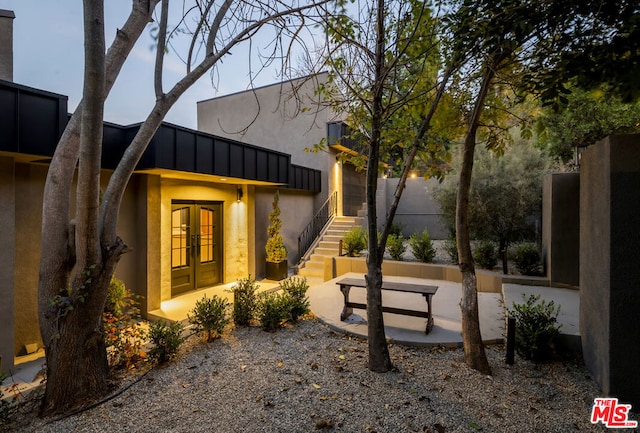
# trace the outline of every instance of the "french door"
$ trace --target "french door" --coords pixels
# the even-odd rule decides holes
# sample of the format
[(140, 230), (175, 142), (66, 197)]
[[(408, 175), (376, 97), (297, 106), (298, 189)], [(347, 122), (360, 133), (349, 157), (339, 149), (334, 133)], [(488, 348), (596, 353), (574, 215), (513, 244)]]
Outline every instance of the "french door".
[(222, 263), (221, 233), (222, 229), (222, 202), (200, 202), (174, 201), (172, 204), (171, 221), (171, 277), (172, 281), (171, 294), (175, 296), (188, 291), (221, 283)]

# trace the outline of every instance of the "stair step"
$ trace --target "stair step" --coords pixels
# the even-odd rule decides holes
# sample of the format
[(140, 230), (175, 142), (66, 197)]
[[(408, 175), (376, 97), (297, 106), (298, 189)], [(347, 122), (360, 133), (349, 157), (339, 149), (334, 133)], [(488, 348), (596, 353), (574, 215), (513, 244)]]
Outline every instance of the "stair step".
[(324, 277), (324, 270), (319, 269), (303, 268), (298, 270), (298, 275), (305, 277), (307, 276), (312, 277)]
[(336, 251), (339, 247), (339, 241), (340, 240), (336, 241), (325, 240), (325, 238), (322, 238), (324, 239), (319, 242), (318, 247), (323, 248), (336, 249)]
[(338, 252), (338, 248), (325, 248), (319, 247), (314, 250), (315, 255), (316, 254), (317, 254), (325, 256), (330, 256), (337, 255), (339, 251)]
[(305, 263), (303, 269), (324, 269), (324, 261), (316, 261), (310, 260), (306, 262)]

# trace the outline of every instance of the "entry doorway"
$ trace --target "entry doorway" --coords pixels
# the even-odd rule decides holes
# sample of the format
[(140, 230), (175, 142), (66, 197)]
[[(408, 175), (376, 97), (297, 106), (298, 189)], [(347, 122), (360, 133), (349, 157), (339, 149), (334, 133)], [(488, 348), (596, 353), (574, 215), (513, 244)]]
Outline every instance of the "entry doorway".
[(222, 283), (222, 245), (221, 241), (222, 223), (222, 202), (172, 201), (171, 224), (171, 293), (172, 297), (189, 291)]

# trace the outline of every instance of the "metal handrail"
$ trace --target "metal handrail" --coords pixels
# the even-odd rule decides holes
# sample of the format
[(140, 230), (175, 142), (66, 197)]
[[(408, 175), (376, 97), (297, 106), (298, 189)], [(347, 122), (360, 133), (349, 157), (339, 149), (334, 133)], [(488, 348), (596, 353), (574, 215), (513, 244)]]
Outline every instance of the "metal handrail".
[(337, 214), (337, 191), (334, 191), (328, 198), (321, 207), (298, 237), (298, 263), (302, 259), (324, 228), (329, 221)]

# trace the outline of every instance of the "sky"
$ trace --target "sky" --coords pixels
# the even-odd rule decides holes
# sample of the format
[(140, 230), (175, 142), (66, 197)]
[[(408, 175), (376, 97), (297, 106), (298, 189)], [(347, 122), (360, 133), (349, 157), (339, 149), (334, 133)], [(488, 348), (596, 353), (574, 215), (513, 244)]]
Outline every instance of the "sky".
[[(0, 0), (0, 9), (14, 10), (14, 82), (24, 85), (69, 96), (68, 110), (72, 113), (81, 98), (83, 74), (83, 45), (82, 0)], [(125, 64), (105, 104), (105, 121), (126, 125), (143, 121), (151, 110), (155, 99), (153, 81), (153, 71), (155, 55), (151, 48), (153, 42), (148, 27), (142, 35)], [(206, 74), (184, 94), (166, 116), (166, 121), (193, 129), (197, 128), (196, 102), (232, 93), (247, 90), (250, 86), (248, 50), (238, 48), (219, 66), (219, 76), (212, 80), (211, 74)], [(111, 44), (117, 28), (123, 25), (131, 9), (131, 0), (105, 0), (105, 28), (107, 47)], [(165, 84), (173, 84), (187, 69), (175, 53), (170, 52), (165, 61)], [(277, 70), (271, 69), (262, 73), (253, 83), (257, 87), (280, 81)]]

